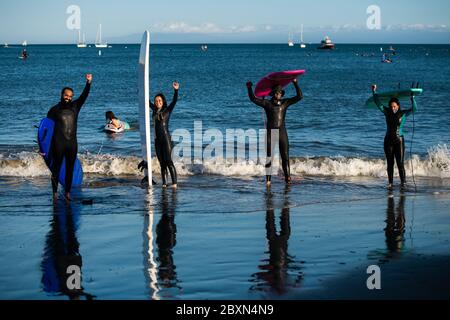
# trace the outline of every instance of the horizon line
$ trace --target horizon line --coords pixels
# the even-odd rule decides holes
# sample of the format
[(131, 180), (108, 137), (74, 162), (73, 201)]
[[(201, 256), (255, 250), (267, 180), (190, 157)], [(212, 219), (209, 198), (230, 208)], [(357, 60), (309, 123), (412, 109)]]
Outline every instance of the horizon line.
[[(243, 45), (277, 45), (286, 44), (288, 43), (282, 42), (218, 42), (155, 42), (154, 45), (234, 45), (238, 44)], [(341, 43), (333, 43), (336, 45), (450, 45), (450, 42), (446, 43), (425, 43), (427, 42), (419, 43), (402, 43), (388, 42), (384, 43), (378, 42), (343, 42)], [(66, 46), (71, 45), (76, 46), (77, 43), (29, 43), (25, 46), (20, 43), (3, 43), (8, 45), (8, 47), (14, 46), (15, 47), (24, 47), (42, 45), (62, 45)], [(112, 42), (107, 45), (140, 45), (140, 42)], [(320, 45), (320, 42), (305, 42), (306, 45)], [(92, 45), (94, 48), (96, 43), (87, 43), (87, 45)], [(300, 41), (299, 43), (295, 43), (295, 45), (300, 45)], [(4, 45), (0, 47), (5, 48)]]

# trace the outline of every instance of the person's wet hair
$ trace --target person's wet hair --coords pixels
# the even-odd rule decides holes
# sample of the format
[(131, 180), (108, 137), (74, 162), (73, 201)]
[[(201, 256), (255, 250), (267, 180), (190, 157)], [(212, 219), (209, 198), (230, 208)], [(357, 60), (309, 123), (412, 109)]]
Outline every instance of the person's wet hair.
[(105, 113), (105, 117), (107, 121), (108, 120), (118, 119), (112, 111), (108, 111)]
[(161, 98), (163, 101), (163, 107), (166, 107), (167, 105), (167, 101), (165, 96), (163, 95), (165, 94), (160, 93), (156, 95), (154, 99), (155, 101), (157, 97), (161, 97)]
[(68, 90), (72, 92), (73, 94), (74, 92), (74, 90), (72, 88), (68, 87), (64, 87), (61, 92), (61, 96), (63, 96), (65, 91)]
[(398, 98), (391, 98), (389, 102), (389, 107), (390, 107), (392, 103), (396, 103), (399, 107), (400, 109), (401, 105), (400, 102)]

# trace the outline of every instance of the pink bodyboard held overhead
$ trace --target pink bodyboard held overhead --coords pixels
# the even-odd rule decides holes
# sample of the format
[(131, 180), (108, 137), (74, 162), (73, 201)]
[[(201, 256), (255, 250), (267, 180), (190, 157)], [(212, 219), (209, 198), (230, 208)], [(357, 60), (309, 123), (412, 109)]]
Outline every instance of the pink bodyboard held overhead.
[(281, 85), (284, 88), (289, 85), (292, 81), (305, 73), (305, 70), (295, 70), (291, 71), (287, 71), (271, 73), (267, 75), (258, 82), (255, 89), (255, 96), (260, 98), (269, 96), (271, 92), (273, 87), (277, 85)]

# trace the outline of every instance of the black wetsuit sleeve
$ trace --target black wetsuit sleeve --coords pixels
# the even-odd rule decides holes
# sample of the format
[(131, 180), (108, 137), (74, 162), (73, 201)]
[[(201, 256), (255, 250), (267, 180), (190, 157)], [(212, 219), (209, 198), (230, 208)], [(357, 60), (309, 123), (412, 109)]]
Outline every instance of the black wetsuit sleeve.
[(155, 111), (155, 106), (150, 100), (149, 102), (149, 106), (152, 111)]
[(382, 113), (386, 113), (386, 108), (381, 102), (379, 98), (379, 95), (378, 94), (374, 92), (373, 95), (374, 101), (377, 107)]
[(250, 87), (248, 87), (248, 95), (251, 101), (255, 104), (261, 107), (266, 108), (268, 107), (268, 101), (263, 99), (256, 98), (254, 94), (253, 89)]
[(293, 84), (295, 88), (296, 92), (296, 96), (287, 100), (288, 106), (298, 103), (301, 99), (302, 101), (303, 95), (302, 90), (300, 88), (297, 82), (293, 82)]
[(82, 93), (79, 98), (75, 101), (75, 105), (76, 105), (78, 112), (84, 104), (88, 96), (90, 91), (91, 86), (92, 85), (88, 82), (87, 81), (84, 89)]
[(167, 107), (167, 111), (170, 113), (172, 112), (178, 100), (178, 90), (174, 90), (174, 93), (173, 98), (171, 104)]
[(56, 120), (55, 114), (56, 110), (57, 107), (55, 106), (53, 107), (49, 110), (47, 114), (47, 118), (48, 118), (54, 121)]

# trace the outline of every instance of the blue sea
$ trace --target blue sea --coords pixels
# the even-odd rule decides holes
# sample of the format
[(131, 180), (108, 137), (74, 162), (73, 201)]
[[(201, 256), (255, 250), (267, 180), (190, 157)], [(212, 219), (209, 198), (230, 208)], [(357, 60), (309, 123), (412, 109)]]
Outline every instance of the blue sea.
[[(256, 82), (270, 72), (305, 68), (306, 72), (299, 80), (305, 99), (288, 110), (286, 124), (290, 141), (291, 168), (294, 184), (286, 188), (281, 178), (276, 178), (270, 191), (265, 188), (263, 164), (244, 159), (232, 162), (215, 161), (175, 162), (180, 179), (178, 190), (163, 190), (159, 184), (148, 190), (139, 184), (144, 175), (136, 168), (141, 159), (137, 81), (139, 45), (115, 44), (106, 49), (79, 49), (72, 45), (28, 45), (29, 59), (18, 59), (22, 47), (0, 48), (0, 121), (5, 128), (0, 140), (0, 269), (1, 299), (67, 299), (71, 298), (180, 300), (227, 299), (435, 298), (450, 296), (449, 271), (438, 266), (450, 262), (450, 82), (450, 45), (397, 45), (393, 64), (381, 63), (381, 46), (385, 52), (391, 44), (365, 45), (338, 45), (336, 50), (323, 52), (311, 45), (303, 49), (282, 44), (264, 45), (209, 45), (206, 53), (197, 45), (152, 45), (150, 61), (151, 97), (162, 91), (170, 100), (173, 80), (180, 83), (180, 97), (170, 121), (170, 131), (185, 130), (194, 136), (194, 123), (201, 121), (203, 133), (216, 128), (225, 134), (227, 129), (264, 129), (264, 117), (260, 109), (249, 101), (245, 85), (246, 81)], [(81, 111), (78, 123), (79, 156), (85, 173), (82, 187), (74, 191), (74, 200), (70, 205), (61, 198), (53, 204), (49, 172), (38, 151), (36, 127), (52, 106), (58, 103), (61, 89), (66, 86), (74, 87), (76, 97), (84, 87), (86, 73), (92, 73), (94, 78), (90, 96)], [(417, 81), (425, 92), (416, 98), (419, 110), (406, 123), (406, 130), (408, 190), (401, 192), (397, 185), (392, 193), (386, 190), (387, 178), (383, 147), (386, 120), (379, 111), (365, 108), (365, 102), (371, 95), (371, 85), (377, 83), (380, 92), (409, 87)], [(82, 287), (75, 296), (63, 290), (65, 277), (62, 266), (81, 265)], [(114, 136), (102, 132), (105, 112), (110, 110), (131, 125), (131, 130)], [(380, 265), (387, 283), (383, 290), (375, 292), (366, 288), (367, 266)], [(153, 174), (157, 182), (161, 181), (158, 161), (153, 159)], [(294, 89), (288, 86), (286, 96), (294, 95)]]

